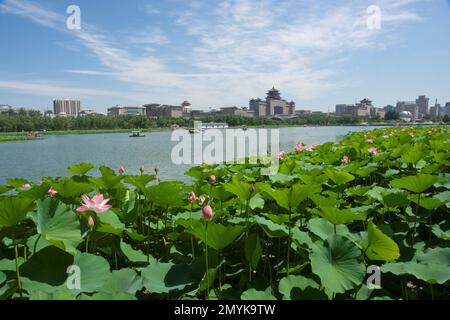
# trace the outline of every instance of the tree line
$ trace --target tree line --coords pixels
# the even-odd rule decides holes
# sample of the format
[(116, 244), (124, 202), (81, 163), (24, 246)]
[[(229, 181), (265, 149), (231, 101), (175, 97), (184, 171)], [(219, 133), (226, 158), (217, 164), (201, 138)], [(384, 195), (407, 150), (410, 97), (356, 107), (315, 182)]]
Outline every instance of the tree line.
[[(174, 125), (182, 127), (193, 127), (194, 123), (194, 119), (175, 118), (151, 118), (144, 116), (113, 116), (91, 115), (79, 117), (48, 117), (43, 115), (40, 111), (20, 109), (16, 111), (11, 110), (0, 114), (0, 132), (56, 131), (75, 130), (92, 130), (137, 129), (168, 128)], [(197, 119), (206, 122), (226, 122), (229, 126), (296, 125), (347, 125), (356, 124), (362, 122), (373, 122), (380, 121), (380, 118), (367, 119), (367, 118), (348, 116), (328, 116), (325, 114), (311, 114), (306, 116), (291, 119), (281, 120), (277, 120), (265, 117), (249, 117), (225, 115), (215, 115), (207, 116)], [(387, 120), (393, 120), (397, 119), (396, 115), (388, 114)]]

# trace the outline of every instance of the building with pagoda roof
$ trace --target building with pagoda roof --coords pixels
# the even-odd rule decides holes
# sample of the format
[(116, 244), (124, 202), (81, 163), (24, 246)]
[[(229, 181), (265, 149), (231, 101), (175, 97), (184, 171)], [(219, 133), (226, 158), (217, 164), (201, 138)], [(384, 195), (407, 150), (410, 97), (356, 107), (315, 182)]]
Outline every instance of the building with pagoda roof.
[(254, 112), (255, 116), (267, 116), (290, 115), (295, 115), (295, 102), (289, 102), (281, 98), (280, 91), (273, 87), (267, 92), (265, 100), (259, 99), (250, 99), (249, 106), (250, 110)]

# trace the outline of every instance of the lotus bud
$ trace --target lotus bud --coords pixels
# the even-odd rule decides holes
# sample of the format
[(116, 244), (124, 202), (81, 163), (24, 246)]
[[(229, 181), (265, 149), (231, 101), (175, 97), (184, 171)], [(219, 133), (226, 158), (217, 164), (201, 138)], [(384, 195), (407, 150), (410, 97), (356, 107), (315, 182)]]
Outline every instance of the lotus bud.
[(198, 197), (199, 205), (202, 205), (205, 201), (206, 200), (204, 196), (200, 196)]
[(122, 175), (123, 174), (125, 173), (125, 169), (124, 166), (120, 166), (118, 169), (118, 173)]
[(210, 221), (213, 217), (214, 215), (212, 207), (210, 205), (206, 205), (202, 210), (202, 216), (203, 220), (208, 221)]
[(139, 168), (139, 170), (141, 173), (142, 175), (144, 173), (145, 169), (144, 165), (141, 165)]
[(192, 203), (196, 200), (196, 196), (194, 192), (192, 192), (194, 191), (190, 192), (188, 198), (190, 200), (188, 201)]
[(93, 216), (89, 216), (88, 220), (88, 224), (91, 229), (94, 227), (95, 223), (93, 218), (91, 217)]

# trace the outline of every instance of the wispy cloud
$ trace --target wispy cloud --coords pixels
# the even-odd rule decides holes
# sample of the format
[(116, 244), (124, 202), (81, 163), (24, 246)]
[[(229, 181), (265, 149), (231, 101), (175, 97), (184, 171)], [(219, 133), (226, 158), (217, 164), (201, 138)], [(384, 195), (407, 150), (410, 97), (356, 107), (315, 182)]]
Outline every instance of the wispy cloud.
[[(382, 8), (382, 30), (369, 30), (366, 26), (366, 9), (373, 2), (357, 0), (332, 2), (305, 0), (224, 0), (213, 4), (207, 1), (193, 1), (176, 13), (173, 24), (187, 39), (183, 45), (187, 48), (179, 61), (187, 72), (176, 71), (161, 53), (152, 46), (175, 45), (162, 29), (156, 27), (147, 32), (137, 32), (126, 36), (126, 43), (134, 47), (141, 47), (145, 52), (141, 53), (125, 46), (113, 35), (107, 35), (83, 21), (82, 30), (73, 33), (81, 44), (93, 53), (105, 71), (87, 70), (68, 70), (68, 72), (92, 76), (110, 77), (129, 84), (134, 97), (144, 101), (166, 98), (168, 103), (189, 99), (197, 106), (219, 106), (236, 104), (245, 105), (249, 98), (263, 95), (266, 88), (273, 85), (280, 87), (289, 97), (303, 101), (311, 99), (331, 89), (345, 85), (343, 81), (336, 81), (336, 76), (349, 53), (370, 48), (382, 48), (387, 45), (386, 37), (396, 33), (401, 24), (417, 22), (423, 19), (414, 10), (413, 4), (421, 0), (380, 0), (376, 3)], [(1, 12), (20, 16), (44, 26), (60, 30), (65, 21), (65, 17), (26, 0), (5, 0), (0, 6)], [(151, 14), (160, 13), (159, 9), (146, 5), (146, 13)]]
[(72, 97), (77, 98), (93, 96), (110, 96), (121, 97), (122, 95), (116, 91), (98, 89), (85, 87), (74, 87), (70, 85), (62, 85), (61, 83), (40, 81), (36, 82), (26, 81), (0, 81), (0, 88), (14, 90), (23, 93), (37, 96), (56, 97)]

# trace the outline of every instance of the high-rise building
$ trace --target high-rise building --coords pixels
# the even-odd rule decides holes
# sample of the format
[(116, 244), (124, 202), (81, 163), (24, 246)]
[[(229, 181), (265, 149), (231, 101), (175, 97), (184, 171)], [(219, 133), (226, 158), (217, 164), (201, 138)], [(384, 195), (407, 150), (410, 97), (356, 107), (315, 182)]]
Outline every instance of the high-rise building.
[(72, 116), (77, 116), (81, 110), (81, 102), (78, 100), (72, 100), (67, 99), (63, 100), (54, 100), (53, 103), (54, 113), (57, 117), (59, 115)]
[(388, 105), (384, 107), (384, 111), (387, 112), (392, 112), (396, 111), (396, 110), (395, 106), (389, 105)]
[(425, 115), (429, 113), (429, 109), (428, 111), (429, 105), (429, 98), (428, 98), (424, 95), (420, 95), (416, 101), (417, 107), (418, 105), (418, 110), (419, 114)]
[(340, 115), (345, 114), (349, 113), (348, 112), (348, 108), (352, 106), (351, 105), (345, 104), (337, 104), (335, 108), (335, 113)]

